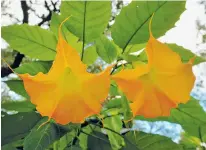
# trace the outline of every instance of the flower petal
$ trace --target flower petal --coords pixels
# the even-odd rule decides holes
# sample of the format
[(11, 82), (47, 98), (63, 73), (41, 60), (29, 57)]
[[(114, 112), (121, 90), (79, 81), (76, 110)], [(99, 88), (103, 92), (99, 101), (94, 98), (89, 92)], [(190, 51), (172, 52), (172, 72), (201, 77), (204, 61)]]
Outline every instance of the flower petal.
[(148, 66), (144, 64), (141, 64), (137, 66), (135, 67), (137, 68), (133, 69), (121, 70), (120, 72), (112, 76), (112, 80), (113, 78), (117, 83), (119, 87), (125, 94), (130, 101), (134, 101), (139, 91), (139, 90), (142, 86), (142, 82), (138, 81), (138, 77), (142, 76), (148, 73)]
[[(168, 116), (170, 115), (170, 111), (173, 107), (174, 108), (178, 106), (173, 102), (161, 91), (155, 87), (153, 86), (152, 86), (148, 89), (149, 88), (144, 88), (146, 89), (144, 95), (144, 96), (141, 101), (145, 101), (144, 102), (140, 108), (137, 112), (132, 112), (136, 115), (144, 115), (144, 117), (149, 118), (154, 118), (160, 116)], [(140, 99), (135, 100), (138, 101), (140, 101)], [(132, 106), (135, 107), (137, 106)]]
[(53, 93), (58, 93), (57, 90), (57, 85), (51, 79), (50, 81), (48, 75), (46, 75), (42, 73), (39, 73), (35, 76), (31, 76), (28, 74), (21, 74), (19, 75), (23, 81), (24, 85), (24, 87), (30, 97), (31, 102), (36, 105), (37, 105), (37, 108), (36, 108), (42, 116), (47, 116), (51, 117), (55, 103), (56, 102), (52, 100), (55, 99), (59, 97), (59, 95)]
[(85, 72), (86, 68), (86, 66), (80, 59), (80, 57), (77, 51), (68, 44), (64, 39), (62, 35), (60, 30), (62, 25), (65, 22), (63, 21), (60, 26), (59, 29), (59, 37), (57, 47), (57, 52), (56, 57), (51, 68), (49, 72), (49, 74), (55, 77), (58, 75), (57, 73), (61, 74), (60, 73), (64, 71), (64, 68), (68, 67), (72, 69), (75, 72)]
[(81, 96), (74, 93), (73, 95), (66, 95), (59, 100), (57, 105), (52, 115), (52, 117), (57, 123), (64, 124), (62, 125), (69, 123), (67, 122), (78, 123), (83, 123), (86, 117), (88, 117), (93, 114), (95, 114), (95, 112), (94, 112), (89, 108), (87, 104), (85, 104), (83, 99)]
[(162, 43), (161, 43), (157, 40), (151, 35), (145, 50), (146, 50), (147, 55), (148, 59), (148, 65), (152, 68), (161, 72), (170, 72), (174, 70), (180, 65), (182, 64), (180, 56), (169, 48), (168, 46)]
[(174, 74), (175, 75), (169, 75), (158, 73), (156, 76), (155, 84), (169, 97), (174, 101), (172, 102), (185, 103), (189, 100), (190, 96), (190, 93), (194, 85), (195, 79), (195, 77), (192, 71), (192, 64), (188, 63), (189, 64), (183, 64), (179, 66)]

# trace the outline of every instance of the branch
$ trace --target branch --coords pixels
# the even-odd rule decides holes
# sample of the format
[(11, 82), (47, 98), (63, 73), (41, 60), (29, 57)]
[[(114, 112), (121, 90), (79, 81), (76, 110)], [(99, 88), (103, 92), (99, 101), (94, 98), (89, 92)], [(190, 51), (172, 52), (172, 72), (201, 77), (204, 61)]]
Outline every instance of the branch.
[[(52, 12), (61, 12), (59, 11), (61, 10), (57, 9), (57, 5), (59, 1), (54, 2), (52, 1), (51, 0), (51, 4), (50, 6), (47, 2), (46, 0), (44, 4), (45, 8), (49, 11), (49, 14), (47, 16), (43, 15), (40, 17), (37, 15), (38, 17), (42, 19), (42, 21), (38, 23), (38, 26), (40, 26), (44, 24), (45, 22), (50, 21), (52, 16)], [(51, 9), (50, 8), (51, 5), (53, 6), (53, 10)]]
[[(24, 55), (19, 53), (17, 53), (17, 55), (15, 57), (14, 61), (11, 65), (11, 68), (15, 68), (14, 69), (18, 67), (19, 67), (19, 66), (23, 59)], [(12, 73), (12, 70), (10, 68), (6, 67), (2, 67), (1, 70), (1, 77), (3, 77), (7, 76)]]
[[(26, 2), (27, 1), (21, 1), (21, 6), (23, 13), (23, 21), (21, 22), (26, 23), (28, 23), (28, 19), (29, 17), (28, 12), (29, 8)], [(24, 57), (24, 55), (19, 53), (19, 51), (15, 57), (14, 61), (11, 65), (11, 68), (15, 68), (14, 69), (18, 67), (19, 67), (19, 66), (22, 61)], [(2, 67), (1, 70), (1, 77), (3, 77), (7, 76), (12, 73), (12, 70), (7, 67)]]
[(21, 1), (21, 6), (23, 13), (23, 23), (28, 23), (29, 16), (28, 12), (29, 8), (26, 2), (27, 1)]
[(2, 13), (2, 16), (7, 16), (16, 20), (18, 24), (18, 22), (21, 22), (21, 20), (20, 20), (12, 14), (6, 13)]

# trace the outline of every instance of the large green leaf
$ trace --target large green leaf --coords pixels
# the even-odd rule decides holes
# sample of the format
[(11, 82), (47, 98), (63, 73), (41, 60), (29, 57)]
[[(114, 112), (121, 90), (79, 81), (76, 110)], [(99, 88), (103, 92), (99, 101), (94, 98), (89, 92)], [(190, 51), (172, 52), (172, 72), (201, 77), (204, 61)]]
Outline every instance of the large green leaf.
[(170, 117), (161, 117), (153, 119), (146, 119), (142, 117), (136, 117), (136, 119), (152, 121), (168, 121), (173, 123), (177, 123), (181, 125), (186, 132), (192, 136), (195, 136), (201, 139), (201, 137), (203, 137), (201, 130), (203, 130), (202, 127), (206, 126), (206, 113), (200, 105), (198, 101), (192, 98), (191, 99), (191, 100), (185, 104), (180, 104), (177, 109), (173, 109), (172, 108)]
[[(59, 27), (62, 22), (62, 20), (63, 22), (65, 18), (63, 16), (53, 12), (52, 15), (50, 23), (50, 30), (54, 33), (57, 38), (58, 38), (59, 34)], [(63, 24), (61, 30), (63, 33), (63, 37), (65, 37), (64, 32), (67, 32), (67, 28), (66, 28), (65, 24)]]
[[(74, 35), (67, 29), (65, 24), (63, 24), (61, 30), (62, 35), (69, 45), (70, 45), (74, 48), (80, 53), (81, 53), (82, 48), (83, 44), (82, 41), (78, 40), (80, 39)], [(59, 27), (62, 22), (65, 19), (64, 16), (56, 14), (57, 13), (53, 13), (52, 16), (50, 26), (50, 30), (56, 35), (57, 39), (59, 35), (58, 36)]]
[(149, 21), (154, 12), (154, 16), (152, 24), (152, 30), (154, 37), (158, 38), (160, 36), (164, 35), (166, 31), (172, 28), (175, 24), (184, 10), (185, 10), (185, 2), (183, 1), (133, 1), (132, 3), (122, 9), (120, 14), (116, 17), (114, 25), (112, 27), (112, 37), (115, 43), (125, 50), (128, 45), (130, 44), (134, 44), (145, 43), (149, 38), (149, 33), (148, 29)]
[(193, 136), (195, 136), (201, 139), (202, 135), (203, 136), (201, 131), (206, 124), (206, 113), (200, 105), (198, 101), (196, 100), (191, 100), (186, 104), (180, 104), (178, 108), (177, 109), (173, 109), (171, 113), (172, 113), (170, 118), (169, 119), (170, 122), (179, 123), (183, 128), (186, 132)]
[[(74, 35), (67, 29), (65, 24), (64, 23), (61, 30), (61, 32), (64, 38), (67, 42), (70, 45), (74, 48), (81, 54), (83, 45), (83, 42), (79, 40), (79, 38)], [(83, 60), (82, 60), (85, 64), (90, 65), (94, 63), (97, 58), (96, 47), (94, 46), (90, 46), (85, 49)], [(65, 19), (64, 16), (53, 13), (52, 16), (50, 27), (51, 31), (58, 37), (58, 29), (62, 21)], [(68, 23), (70, 20), (69, 18)]]
[(179, 54), (182, 59), (182, 62), (186, 62), (185, 63), (189, 61), (191, 58), (195, 57), (194, 65), (197, 65), (198, 64), (206, 61), (206, 59), (202, 58), (204, 57), (198, 56), (197, 56), (189, 50), (184, 48), (181, 46), (179, 46), (175, 44), (167, 44), (173, 51)]
[(128, 54), (136, 52), (142, 49), (146, 46), (146, 43), (140, 43), (142, 44), (138, 44), (128, 45), (126, 49), (125, 50), (124, 54)]
[(15, 110), (13, 111), (23, 112), (27, 112), (34, 111), (35, 109), (35, 105), (33, 105), (30, 101), (26, 100), (22, 101), (8, 101), (2, 102), (1, 107), (6, 110), (8, 111), (12, 111)]
[(120, 134), (120, 132), (122, 128), (122, 122), (120, 118), (121, 117), (117, 115), (115, 116), (108, 117), (104, 119), (104, 127), (107, 128), (112, 129), (110, 130), (106, 129), (107, 134), (109, 138), (111, 145), (113, 149), (119, 149), (123, 146), (125, 145), (124, 139)]
[(145, 132), (129, 131), (125, 136), (126, 148), (125, 146), (124, 150), (183, 150), (181, 146), (176, 143), (175, 143), (170, 139), (166, 137), (158, 135), (143, 133)]
[(53, 145), (54, 150), (64, 150), (68, 145), (72, 145), (72, 143), (74, 139), (76, 136), (76, 131), (75, 130), (71, 130), (73, 131), (69, 132), (63, 136), (57, 141), (56, 141)]
[(58, 125), (52, 122), (48, 122), (48, 123), (40, 127), (41, 124), (47, 121), (45, 120), (48, 118), (43, 118), (45, 119), (40, 120), (31, 131), (29, 135), (27, 136), (26, 137), (24, 141), (24, 150), (44, 150), (51, 144), (55, 141), (59, 139), (65, 134), (68, 132), (67, 128)]
[(108, 39), (103, 35), (102, 35), (97, 39), (95, 40), (96, 48), (98, 54), (105, 62), (110, 63), (114, 61), (117, 57), (117, 55), (118, 53), (116, 48), (114, 44)]
[(1, 147), (1, 150), (19, 150), (12, 145), (13, 144), (9, 144), (7, 145), (3, 145), (5, 146)]
[(1, 118), (1, 127), (2, 131), (1, 135), (2, 139), (2, 145), (4, 145), (8, 143), (13, 142), (22, 138), (31, 130), (40, 119), (41, 118), (40, 115), (34, 112), (29, 112), (25, 113), (20, 113), (13, 115), (5, 115), (5, 116)]
[(28, 74), (32, 75), (35, 75), (40, 72), (45, 73), (47, 73), (49, 70), (52, 64), (52, 62), (50, 61), (32, 61), (34, 62), (26, 63), (15, 69), (16, 72), (20, 74), (30, 73)]
[(111, 12), (111, 2), (107, 1), (103, 2), (89, 1), (63, 1), (61, 5), (61, 14), (66, 17), (63, 18), (65, 18), (71, 16), (71, 18), (66, 23), (66, 25), (70, 32), (71, 32), (75, 35), (80, 38), (81, 41), (86, 42), (90, 42), (100, 36), (103, 32), (107, 25), (110, 18)]
[(2, 36), (9, 44), (12, 48), (22, 53), (31, 57), (32, 58), (36, 58), (42, 60), (53, 60), (56, 54), (56, 47), (57, 41), (55, 35), (47, 30), (43, 29), (38, 26), (30, 26), (26, 24), (22, 24), (24, 25), (14, 25), (10, 26), (2, 27)]
[(13, 91), (18, 94), (26, 98), (30, 98), (29, 97), (27, 93), (24, 88), (24, 86), (22, 80), (9, 80), (4, 82), (7, 84), (11, 91)]
[[(125, 147), (121, 148), (124, 150), (183, 150), (181, 145), (179, 145), (176, 143), (172, 142), (172, 140), (166, 137), (158, 135), (144, 133), (142, 132), (137, 132), (131, 131), (125, 134), (124, 137), (126, 143)], [(88, 136), (88, 149), (93, 150), (112, 150), (112, 148), (110, 146), (109, 141), (105, 135), (99, 132), (94, 132)]]
[(91, 150), (112, 150), (111, 145), (110, 147), (110, 143), (107, 137), (103, 133), (99, 132), (95, 132), (97, 131), (94, 132), (88, 136), (88, 149)]
[(96, 60), (98, 56), (96, 51), (96, 47), (95, 46), (91, 46), (87, 48), (86, 47), (84, 54), (83, 61), (82, 59), (83, 63), (84, 63), (88, 65), (89, 65), (93, 64)]
[[(181, 57), (183, 63), (187, 63), (191, 58), (195, 57), (194, 65), (197, 65), (198, 64), (206, 61), (206, 59), (202, 58), (204, 57), (198, 56), (196, 55), (189, 50), (175, 44), (165, 44), (167, 45), (175, 52)], [(141, 52), (138, 56), (134, 56), (134, 54), (132, 57), (135, 59), (132, 60), (136, 61), (140, 61), (147, 62), (147, 56), (145, 51)], [(131, 56), (132, 55), (125, 55), (124, 54), (124, 59), (125, 57), (129, 58), (129, 56), (131, 57)]]
[(88, 149), (88, 144), (87, 146), (88, 138), (88, 134), (91, 134), (94, 129), (93, 125), (87, 125), (87, 126), (81, 129), (81, 131), (85, 132), (83, 133), (81, 132), (78, 138), (79, 139), (79, 143), (80, 147), (84, 150)]
[(23, 139), (18, 140), (13, 142), (10, 142), (10, 143), (2, 146), (1, 149), (2, 150), (17, 150), (21, 147), (23, 147)]

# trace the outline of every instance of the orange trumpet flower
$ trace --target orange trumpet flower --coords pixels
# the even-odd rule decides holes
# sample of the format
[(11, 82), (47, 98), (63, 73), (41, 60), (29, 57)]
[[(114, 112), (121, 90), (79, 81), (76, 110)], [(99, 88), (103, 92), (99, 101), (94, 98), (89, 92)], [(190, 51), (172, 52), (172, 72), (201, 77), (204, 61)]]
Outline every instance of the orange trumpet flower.
[(148, 64), (140, 64), (136, 65), (135, 69), (122, 70), (118, 73), (112, 76), (112, 77), (117, 83), (119, 87), (124, 93), (129, 101), (131, 101), (130, 105), (133, 113), (133, 115), (142, 115), (148, 118), (152, 118), (160, 116), (169, 116), (171, 109), (176, 107), (180, 103), (185, 103), (189, 100), (191, 91), (194, 85), (195, 77), (192, 71), (192, 65), (194, 58), (185, 64), (181, 62), (181, 59), (179, 55), (171, 50), (168, 46), (160, 42), (153, 37), (151, 30), (151, 19), (149, 27), (150, 37), (145, 49), (148, 59)]
[(108, 94), (110, 85), (110, 77), (109, 77), (112, 66), (107, 68), (106, 70), (101, 73), (97, 74), (92, 74), (87, 72), (86, 65), (82, 63), (78, 54), (76, 50), (71, 47), (63, 38), (60, 30), (64, 20), (59, 28), (59, 37), (57, 47), (57, 54), (50, 71), (46, 74), (41, 73), (41, 72), (34, 76), (27, 74), (18, 74), (23, 81), (24, 82), (24, 86), (30, 97), (32, 103), (35, 104), (38, 111), (42, 116), (48, 116), (50, 120), (52, 118), (58, 123), (62, 124), (66, 124), (70, 122), (75, 123), (82, 123), (88, 116), (99, 113), (101, 109), (101, 103), (104, 101)]

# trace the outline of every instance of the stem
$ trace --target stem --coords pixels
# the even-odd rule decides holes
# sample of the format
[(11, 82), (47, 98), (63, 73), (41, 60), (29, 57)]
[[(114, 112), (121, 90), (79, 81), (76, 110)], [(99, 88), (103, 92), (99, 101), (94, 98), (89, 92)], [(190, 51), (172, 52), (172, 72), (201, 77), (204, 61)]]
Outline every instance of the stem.
[(83, 39), (83, 43), (81, 56), (81, 61), (83, 61), (84, 51), (84, 41)]
[(101, 138), (95, 135), (87, 133), (81, 130), (81, 132), (89, 136), (92, 136), (105, 142), (110, 143), (104, 139)]
[(85, 22), (86, 18), (86, 9), (87, 1), (85, 1), (84, 10), (84, 17), (83, 24), (84, 22), (83, 27), (83, 38), (82, 36), (83, 43), (82, 48), (81, 61), (83, 60), (84, 52), (85, 38), (85, 28), (86, 20)]
[(110, 74), (111, 76), (117, 68), (117, 63), (113, 68)]
[[(103, 128), (107, 130), (108, 130), (116, 134), (117, 134), (122, 137), (123, 136), (119, 133), (109, 128), (105, 127)], [(95, 125), (96, 126), (100, 126), (98, 127), (102, 128), (102, 125), (91, 123)]]
[[(115, 70), (122, 66), (123, 65), (116, 66), (118, 65), (115, 65), (110, 74), (111, 76), (113, 74)], [(124, 65), (131, 64), (129, 63), (125, 63)], [(117, 62), (119, 61), (118, 59)]]

